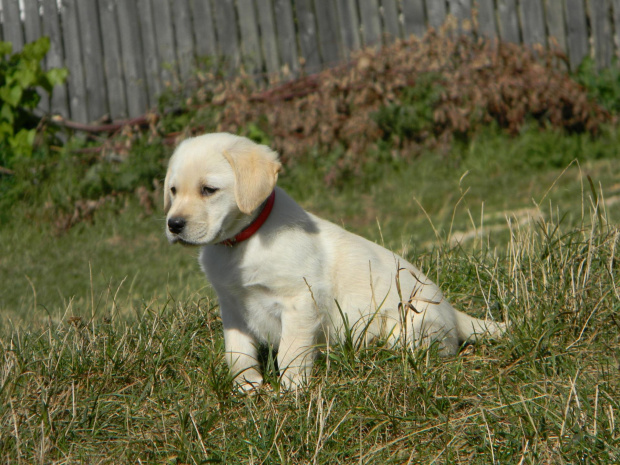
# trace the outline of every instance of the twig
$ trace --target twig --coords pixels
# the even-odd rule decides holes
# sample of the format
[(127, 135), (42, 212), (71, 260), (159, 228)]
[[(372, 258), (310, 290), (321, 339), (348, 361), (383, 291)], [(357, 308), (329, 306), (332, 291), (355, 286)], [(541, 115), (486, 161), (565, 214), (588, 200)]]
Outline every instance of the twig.
[(147, 126), (150, 122), (150, 118), (147, 114), (139, 117), (123, 120), (108, 124), (94, 125), (86, 124), (64, 119), (51, 119), (50, 122), (55, 125), (78, 131), (93, 133), (100, 133), (104, 132), (111, 133), (116, 132), (128, 126)]

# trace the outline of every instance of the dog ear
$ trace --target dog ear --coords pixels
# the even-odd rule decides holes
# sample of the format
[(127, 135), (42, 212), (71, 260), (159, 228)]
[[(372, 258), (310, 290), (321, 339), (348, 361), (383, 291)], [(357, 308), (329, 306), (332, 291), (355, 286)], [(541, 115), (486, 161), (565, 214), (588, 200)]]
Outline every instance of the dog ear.
[(265, 145), (251, 144), (236, 144), (231, 150), (222, 152), (235, 172), (235, 198), (240, 211), (247, 214), (253, 212), (270, 195), (276, 184), (281, 165), (277, 158), (278, 154)]

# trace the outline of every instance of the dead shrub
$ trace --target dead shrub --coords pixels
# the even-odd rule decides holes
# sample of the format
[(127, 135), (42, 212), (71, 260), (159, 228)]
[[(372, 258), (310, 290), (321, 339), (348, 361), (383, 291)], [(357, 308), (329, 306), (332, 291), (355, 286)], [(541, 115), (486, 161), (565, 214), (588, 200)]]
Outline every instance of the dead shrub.
[(482, 126), (494, 122), (512, 134), (517, 134), (528, 120), (537, 121), (541, 126), (596, 133), (602, 123), (609, 119), (609, 114), (587, 96), (586, 91), (567, 74), (562, 66), (564, 57), (555, 52), (504, 43), (499, 44), (470, 36), (455, 37), (447, 32), (436, 33), (431, 31), (425, 38), (400, 41), (379, 50), (367, 49), (356, 54), (350, 63), (263, 90), (258, 90), (251, 80), (240, 78), (220, 85), (210, 103), (220, 107), (218, 125), (220, 130), (247, 134), (250, 127), (259, 127), (288, 164), (315, 147), (324, 152), (339, 149), (343, 153), (326, 176), (330, 180), (337, 178), (339, 173), (358, 170), (367, 160), (370, 148), (386, 138), (395, 145), (399, 157), (412, 158), (423, 148), (436, 148), (450, 144), (456, 135), (470, 137)]

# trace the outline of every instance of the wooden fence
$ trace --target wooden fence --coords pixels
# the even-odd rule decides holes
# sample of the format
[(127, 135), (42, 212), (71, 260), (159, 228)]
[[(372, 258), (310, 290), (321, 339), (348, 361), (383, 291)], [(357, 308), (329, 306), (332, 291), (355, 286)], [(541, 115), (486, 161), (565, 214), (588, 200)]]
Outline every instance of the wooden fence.
[(397, 38), (423, 35), (429, 27), (440, 27), (449, 15), (457, 19), (463, 32), (527, 44), (556, 45), (568, 55), (573, 70), (587, 56), (592, 56), (600, 67), (609, 66), (620, 47), (620, 0), (1, 0), (0, 39), (12, 42), (15, 50), (43, 35), (51, 37), (51, 49), (45, 61), (45, 67), (67, 67), (70, 73), (67, 85), (57, 87), (50, 102), (42, 102), (45, 109), (80, 122), (93, 121), (105, 115), (117, 119), (138, 116), (154, 106), (157, 98), (168, 83), (187, 80), (202, 57), (211, 57), (231, 69), (242, 67), (250, 74), (294, 76), (301, 72), (312, 73), (347, 59), (352, 51), (367, 46), (379, 46)]

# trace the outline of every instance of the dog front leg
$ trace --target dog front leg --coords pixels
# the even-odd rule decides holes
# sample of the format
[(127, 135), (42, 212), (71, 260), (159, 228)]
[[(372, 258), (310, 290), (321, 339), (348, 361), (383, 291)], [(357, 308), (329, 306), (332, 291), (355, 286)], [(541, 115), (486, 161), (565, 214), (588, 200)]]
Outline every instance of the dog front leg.
[(240, 391), (249, 391), (257, 388), (262, 385), (263, 379), (258, 367), (256, 344), (255, 340), (248, 332), (238, 328), (232, 327), (226, 328), (226, 324), (224, 329), (225, 349), (225, 356), (235, 383)]
[(292, 390), (306, 383), (310, 376), (314, 357), (317, 327), (316, 319), (294, 309), (282, 313), (282, 332), (278, 352), (278, 365), (281, 375), (281, 383), (284, 389)]

